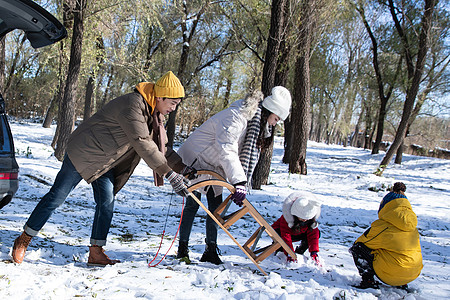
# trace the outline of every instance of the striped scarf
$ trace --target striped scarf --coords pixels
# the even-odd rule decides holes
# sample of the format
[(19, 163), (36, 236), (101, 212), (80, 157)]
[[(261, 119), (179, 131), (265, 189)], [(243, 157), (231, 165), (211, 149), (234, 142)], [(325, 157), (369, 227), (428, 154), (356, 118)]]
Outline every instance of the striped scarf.
[(259, 106), (255, 114), (251, 120), (247, 124), (247, 129), (245, 138), (242, 150), (239, 156), (240, 161), (244, 171), (247, 176), (247, 188), (251, 190), (251, 182), (252, 176), (254, 169), (259, 157), (259, 150), (257, 146), (257, 141), (259, 134), (260, 130), (261, 112), (261, 106)]

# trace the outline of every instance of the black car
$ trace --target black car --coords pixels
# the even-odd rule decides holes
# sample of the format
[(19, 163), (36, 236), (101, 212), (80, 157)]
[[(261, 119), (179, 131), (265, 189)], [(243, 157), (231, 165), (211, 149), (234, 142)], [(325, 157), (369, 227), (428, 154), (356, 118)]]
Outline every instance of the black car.
[[(51, 14), (46, 10), (31, 0), (0, 0), (0, 39), (13, 30), (18, 29), (22, 30), (33, 48), (38, 48), (55, 43), (66, 37), (67, 32), (63, 25)], [(16, 161), (14, 145), (10, 127), (7, 118), (5, 108), (5, 101), (0, 93), (0, 209), (11, 201), (18, 188), (18, 177), (19, 167)]]

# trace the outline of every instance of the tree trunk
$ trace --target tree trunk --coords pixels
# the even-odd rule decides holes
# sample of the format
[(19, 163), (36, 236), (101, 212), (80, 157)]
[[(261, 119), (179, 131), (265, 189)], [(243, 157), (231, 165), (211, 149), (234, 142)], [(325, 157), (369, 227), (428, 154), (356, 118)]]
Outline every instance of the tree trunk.
[(303, 175), (307, 175), (306, 153), (310, 122), (310, 68), (309, 64), (311, 49), (312, 37), (315, 25), (314, 18), (314, 10), (313, 8), (316, 4), (316, 0), (307, 0), (302, 3), (299, 30), (299, 39), (298, 52), (295, 67), (295, 79), (291, 119), (292, 125), (292, 143), (291, 158), (288, 170), (292, 173), (298, 173)]
[(55, 94), (51, 100), (44, 119), (42, 127), (46, 128), (50, 128), (51, 124), (52, 124), (53, 118), (57, 110), (58, 105), (59, 105), (62, 94), (62, 88), (60, 84)]
[(232, 87), (233, 80), (229, 77), (227, 76), (225, 80), (226, 80), (226, 90), (223, 102), (223, 109), (227, 108), (230, 100), (231, 91)]
[(357, 6), (356, 8), (360, 15), (371, 40), (372, 46), (373, 60), (372, 60), (377, 82), (378, 91), (380, 102), (378, 117), (376, 140), (372, 147), (372, 154), (378, 154), (384, 131), (384, 123), (386, 116), (387, 111), (386, 110), (387, 104), (392, 94), (393, 88), (400, 72), (401, 68), (402, 59), (400, 57), (398, 64), (397, 71), (389, 87), (387, 92), (385, 94), (385, 84), (383, 80), (378, 59), (378, 43), (369, 24), (366, 19), (364, 8), (361, 6)]
[(364, 149), (371, 149), (371, 143), (370, 136), (371, 136), (368, 129), (366, 129), (364, 133)]
[(111, 83), (113, 80), (114, 74), (115, 76), (115, 71), (114, 66), (111, 66), (110, 71), (108, 77), (108, 79), (105, 90), (103, 94), (102, 100), (100, 106), (100, 107), (104, 107), (102, 106), (105, 105), (108, 99)]
[[(448, 65), (449, 61), (447, 63), (438, 73), (438, 77), (434, 72), (434, 67), (431, 71), (429, 75), (429, 79), (426, 87), (421, 93), (418, 97), (416, 104), (412, 112), (408, 122), (405, 138), (409, 135), (409, 130), (419, 113), (426, 99), (428, 94), (430, 93), (435, 82), (435, 79), (441, 76), (441, 75)], [(402, 156), (404, 149), (404, 141), (397, 151), (395, 159), (395, 164), (402, 164)], [(433, 68), (435, 65), (433, 62)]]
[(422, 78), (426, 55), (429, 47), (429, 37), (435, 5), (435, 0), (425, 0), (424, 14), (421, 21), (421, 30), (419, 38), (417, 57), (415, 68), (412, 58), (411, 53), (413, 46), (409, 45), (406, 34), (396, 16), (396, 8), (395, 8), (392, 0), (389, 0), (389, 4), (396, 28), (402, 40), (402, 45), (405, 56), (408, 72), (408, 84), (402, 117), (395, 136), (394, 140), (380, 164), (377, 171), (375, 173), (380, 176), (381, 176), (383, 172), (390, 162), (394, 154), (403, 142), (408, 127), (409, 119), (413, 110), (414, 104), (418, 91), (421, 79)]
[(322, 123), (319, 123), (318, 127), (316, 131), (316, 137), (315, 141), (317, 142), (321, 142), (322, 140)]
[(73, 131), (76, 105), (76, 91), (81, 63), (82, 44), (83, 40), (84, 27), (83, 22), (86, 5), (87, 0), (77, 0), (73, 14), (74, 20), (70, 59), (68, 69), (68, 73), (64, 91), (64, 95), (59, 107), (58, 120), (58, 125), (59, 129), (57, 137), (55, 140), (56, 145), (55, 156), (58, 160), (62, 161), (64, 157), (66, 150), (68, 139), (72, 131)]
[(375, 133), (377, 127), (375, 126), (372, 130), (369, 136), (369, 149), (372, 149), (373, 145), (373, 137)]
[(284, 121), (284, 130), (285, 128), (284, 135), (284, 155), (282, 161), (283, 163), (288, 164), (290, 161), (290, 156), (292, 145), (292, 125), (290, 119), (290, 117)]
[[(291, 26), (289, 26), (289, 22), (284, 26), (283, 33), (283, 37), (280, 44), (280, 54), (278, 57), (277, 67), (275, 79), (274, 86), (282, 86), (287, 87), (288, 78), (289, 72), (289, 63), (292, 51), (291, 52), (292, 47), (288, 40), (290, 33)], [(284, 154), (282, 162), (288, 164), (290, 160), (291, 142), (291, 130), (290, 115), (284, 122)], [(289, 10), (284, 8), (284, 20), (288, 20), (289, 16)]]
[[(268, 183), (268, 174), (270, 173), (270, 169), (271, 165), (266, 163), (267, 161), (271, 161), (273, 152), (273, 142), (272, 142), (269, 147), (262, 150), (256, 167), (252, 176), (252, 188), (260, 190), (262, 185), (267, 185)], [(258, 186), (253, 186), (254, 184), (258, 184)]]
[[(50, 128), (53, 120), (58, 111), (59, 106), (62, 100), (65, 84), (64, 80), (67, 70), (68, 60), (66, 56), (66, 39), (60, 41), (59, 52), (58, 80), (58, 87), (50, 103), (45, 116), (43, 124), (43, 128)], [(66, 2), (62, 3), (57, 3), (62, 5), (57, 8), (62, 11), (64, 27), (68, 30), (73, 30), (73, 22), (71, 22), (71, 10)], [(52, 148), (55, 149), (57, 137), (56, 131), (52, 143)]]
[(307, 174), (306, 156), (306, 152), (309, 128), (309, 120), (310, 116), (309, 112), (310, 108), (310, 93), (309, 86), (310, 88), (309, 75), (309, 50), (308, 53), (297, 58), (295, 74), (297, 83), (294, 88), (294, 94), (292, 108), (291, 124), (292, 128), (292, 141), (291, 158), (289, 166), (289, 171), (292, 173), (299, 173), (305, 175)]
[(283, 29), (285, 28), (284, 11), (286, 8), (286, 0), (272, 0), (271, 17), (271, 21), (268, 40), (263, 70), (263, 76), (261, 84), (261, 89), (265, 97), (269, 95), (275, 83), (275, 77), (277, 69), (278, 57), (278, 52), (280, 48), (281, 42), (283, 35)]
[[(386, 108), (389, 97), (385, 96), (384, 89), (384, 83), (382, 77), (378, 60), (378, 44), (374, 35), (365, 17), (364, 10), (361, 8), (358, 10), (363, 20), (363, 22), (368, 33), (372, 43), (373, 61), (373, 67), (375, 71), (377, 81), (380, 103), (378, 115), (377, 132), (376, 139), (375, 143), (372, 148), (372, 154), (377, 154), (379, 151), (379, 146), (382, 140), (384, 129), (384, 122), (386, 115)], [(371, 139), (370, 144), (372, 147)]]
[(355, 126), (354, 132), (353, 135), (350, 140), (350, 146), (356, 147), (358, 142), (359, 133), (362, 117), (363, 119), (364, 107), (362, 104), (361, 108), (361, 112), (358, 118), (358, 120)]
[(380, 105), (378, 115), (378, 122), (376, 127), (377, 129), (376, 134), (376, 138), (374, 143), (372, 146), (372, 154), (378, 154), (379, 152), (379, 147), (382, 141), (382, 139), (384, 131), (384, 123), (386, 115), (386, 113), (387, 99), (384, 97), (380, 97)]
[(106, 54), (105, 53), (105, 48), (103, 38), (100, 33), (96, 39), (96, 65), (92, 69), (86, 85), (85, 100), (83, 119), (83, 121), (89, 119), (96, 110), (96, 98), (94, 94), (95, 85), (94, 84), (97, 78), (99, 72), (102, 68)]
[(65, 68), (66, 64), (64, 58), (64, 42), (61, 42), (60, 53), (60, 58), (58, 74), (59, 80), (59, 84), (56, 92), (51, 101), (47, 110), (43, 124), (43, 128), (50, 128), (55, 115), (57, 113), (59, 105), (63, 96), (64, 86), (65, 86), (64, 79)]
[(404, 143), (403, 141), (399, 147), (398, 147), (394, 162), (397, 164), (401, 164), (402, 160), (402, 157), (404, 149)]
[[(181, 22), (181, 29), (183, 41), (182, 47), (182, 51), (178, 67), (177, 76), (183, 85), (187, 81), (187, 77), (185, 73), (186, 67), (187, 62), (189, 57), (191, 40), (196, 31), (198, 23), (201, 19), (202, 15), (205, 13), (209, 6), (210, 2), (206, 2), (206, 4), (196, 13), (195, 18), (191, 18), (186, 2), (183, 2), (183, 8), (184, 18)], [(176, 109), (169, 114), (169, 118), (166, 125), (166, 128), (168, 140), (167, 144), (169, 147), (173, 147), (174, 140), (175, 136), (176, 118), (177, 112), (179, 106), (177, 106)], [(190, 30), (188, 29), (187, 24), (187, 19), (193, 19)]]
[(3, 87), (3, 91), (5, 95), (5, 99), (11, 97), (8, 97), (9, 90), (13, 83), (14, 74), (15, 74), (18, 63), (22, 54), (23, 48), (23, 46), (26, 40), (26, 35), (23, 35), (18, 47), (17, 48), (12, 61), (8, 76), (5, 78), (6, 80)]
[[(277, 57), (283, 35), (283, 30), (285, 27), (284, 12), (287, 0), (272, 0), (271, 18), (271, 22), (263, 70), (261, 89), (265, 97), (269, 95), (275, 83), (275, 77), (277, 69), (277, 65), (278, 61)], [(252, 178), (252, 189), (261, 189), (261, 185), (267, 184), (269, 174), (273, 150), (273, 140), (268, 148), (261, 151), (260, 157), (254, 171)]]
[(94, 90), (94, 80), (92, 76), (90, 76), (87, 83), (86, 87), (85, 100), (84, 110), (83, 121), (84, 121), (91, 117), (93, 110), (94, 107), (92, 97)]

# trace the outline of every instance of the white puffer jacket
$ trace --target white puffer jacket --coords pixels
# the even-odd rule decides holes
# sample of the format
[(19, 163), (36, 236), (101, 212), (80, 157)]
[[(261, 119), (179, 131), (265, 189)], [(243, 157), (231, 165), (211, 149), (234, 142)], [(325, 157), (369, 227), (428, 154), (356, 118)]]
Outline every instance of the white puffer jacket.
[[(255, 114), (259, 103), (263, 97), (262, 93), (258, 92), (244, 99), (236, 101), (228, 108), (214, 115), (193, 132), (182, 145), (178, 151), (184, 163), (199, 170), (209, 170), (214, 171), (226, 178), (229, 183), (234, 184), (248, 180), (239, 159), (239, 155), (246, 135), (247, 123)], [(198, 178), (191, 181), (193, 183), (207, 179), (208, 176), (203, 175)], [(214, 186), (215, 195), (222, 193), (222, 187)]]

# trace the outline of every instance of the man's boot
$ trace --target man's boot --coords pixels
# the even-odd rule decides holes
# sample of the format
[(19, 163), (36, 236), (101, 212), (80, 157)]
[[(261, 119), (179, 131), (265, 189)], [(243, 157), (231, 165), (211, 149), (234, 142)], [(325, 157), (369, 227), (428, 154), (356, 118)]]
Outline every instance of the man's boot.
[(200, 260), (202, 262), (210, 262), (214, 264), (218, 265), (223, 263), (219, 257), (218, 253), (219, 249), (217, 247), (216, 243), (208, 243), (206, 246), (205, 250)]
[(187, 258), (189, 261), (189, 255), (188, 242), (182, 241), (180, 241), (179, 244), (176, 258), (179, 259), (183, 258)]
[(24, 232), (14, 241), (14, 243), (12, 253), (12, 258), (14, 262), (19, 264), (22, 263), (25, 255), (26, 250), (31, 241), (32, 237)]
[(113, 265), (121, 262), (118, 260), (112, 260), (104, 253), (104, 249), (100, 246), (95, 245), (89, 246), (89, 254), (87, 266), (100, 266)]

